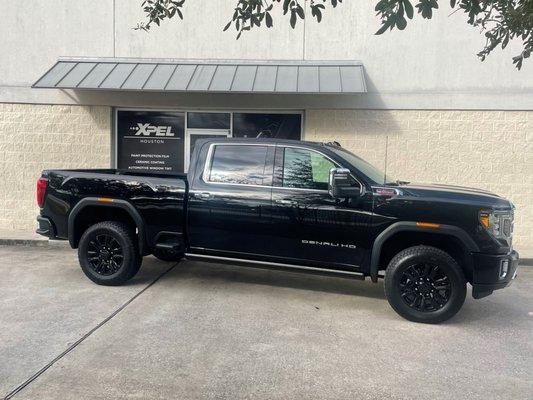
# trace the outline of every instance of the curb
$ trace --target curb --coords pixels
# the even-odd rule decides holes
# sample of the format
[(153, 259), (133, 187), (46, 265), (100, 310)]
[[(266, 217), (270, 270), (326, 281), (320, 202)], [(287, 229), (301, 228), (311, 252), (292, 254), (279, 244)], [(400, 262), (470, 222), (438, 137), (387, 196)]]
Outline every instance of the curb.
[(0, 245), (7, 246), (17, 246), (40, 247), (69, 247), (68, 241), (59, 240), (37, 239), (18, 239), (0, 238)]

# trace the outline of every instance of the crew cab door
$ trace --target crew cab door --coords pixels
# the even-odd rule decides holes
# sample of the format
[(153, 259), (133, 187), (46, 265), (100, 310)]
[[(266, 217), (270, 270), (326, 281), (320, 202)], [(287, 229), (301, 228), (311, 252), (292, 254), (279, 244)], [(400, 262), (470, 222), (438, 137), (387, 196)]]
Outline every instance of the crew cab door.
[[(364, 259), (370, 250), (371, 240), (368, 228), (372, 208), (371, 198), (364, 196), (354, 199), (334, 199), (328, 191), (329, 170), (340, 166), (326, 155), (316, 150), (298, 146), (278, 146), (276, 150), (272, 195), (272, 222), (275, 229), (273, 243), (279, 255), (288, 258), (295, 259), (296, 262), (326, 267), (337, 267), (342, 269), (355, 270), (364, 263)], [(354, 185), (361, 185), (354, 180)]]
[(238, 142), (207, 142), (202, 145), (192, 162), (196, 162), (192, 178), (189, 174), (190, 186), (188, 201), (188, 228), (189, 246), (193, 252), (231, 257), (244, 257), (248, 254), (267, 254), (270, 250), (271, 204), (273, 160), (276, 146), (268, 144), (254, 144)]

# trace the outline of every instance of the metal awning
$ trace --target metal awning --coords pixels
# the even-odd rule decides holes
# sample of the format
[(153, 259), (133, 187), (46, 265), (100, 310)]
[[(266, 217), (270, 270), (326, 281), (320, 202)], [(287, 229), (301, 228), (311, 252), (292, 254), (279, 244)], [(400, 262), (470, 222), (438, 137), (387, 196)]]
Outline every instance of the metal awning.
[(334, 94), (365, 93), (366, 87), (362, 63), (353, 61), (279, 61), (209, 60), (134, 59), (126, 58), (61, 58), (31, 87), (38, 88), (49, 88), (83, 90), (101, 90), (220, 93), (280, 93)]

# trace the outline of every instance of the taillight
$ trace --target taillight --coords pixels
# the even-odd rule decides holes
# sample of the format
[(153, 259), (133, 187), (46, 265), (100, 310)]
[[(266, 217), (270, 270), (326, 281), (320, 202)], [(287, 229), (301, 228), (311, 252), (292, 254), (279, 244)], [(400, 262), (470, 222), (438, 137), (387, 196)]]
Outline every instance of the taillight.
[(43, 178), (42, 177), (38, 179), (37, 183), (36, 194), (37, 205), (41, 208), (43, 207), (46, 189), (48, 184), (48, 180), (45, 178)]

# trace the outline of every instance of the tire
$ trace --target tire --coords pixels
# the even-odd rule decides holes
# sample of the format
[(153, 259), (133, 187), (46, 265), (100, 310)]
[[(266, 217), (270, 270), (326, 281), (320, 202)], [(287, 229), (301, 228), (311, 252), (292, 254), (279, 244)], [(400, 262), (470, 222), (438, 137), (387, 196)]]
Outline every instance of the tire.
[(168, 250), (154, 249), (153, 254), (157, 259), (167, 262), (174, 262), (179, 261), (182, 257), (183, 259), (183, 253), (177, 252), (172, 250)]
[(80, 265), (86, 276), (94, 282), (100, 285), (114, 286), (123, 284), (135, 276), (139, 270), (142, 262), (142, 258), (139, 254), (136, 243), (136, 235), (126, 224), (113, 221), (104, 221), (91, 226), (84, 232), (80, 240), (78, 251), (78, 256)]
[(440, 249), (428, 246), (416, 246), (402, 250), (390, 261), (385, 274), (385, 294), (392, 308), (401, 316), (411, 321), (436, 324), (447, 320), (452, 317), (461, 309), (466, 297), (466, 281), (463, 271), (454, 259), (448, 254)]

